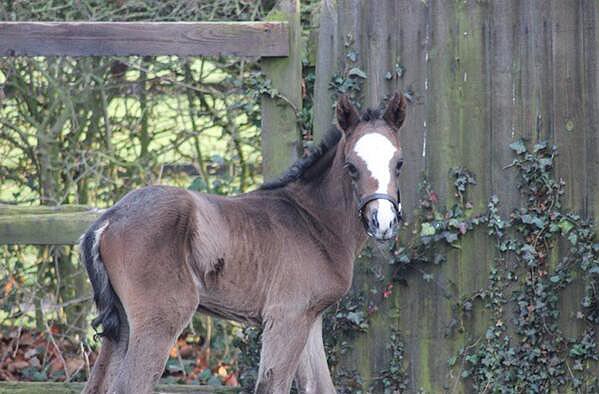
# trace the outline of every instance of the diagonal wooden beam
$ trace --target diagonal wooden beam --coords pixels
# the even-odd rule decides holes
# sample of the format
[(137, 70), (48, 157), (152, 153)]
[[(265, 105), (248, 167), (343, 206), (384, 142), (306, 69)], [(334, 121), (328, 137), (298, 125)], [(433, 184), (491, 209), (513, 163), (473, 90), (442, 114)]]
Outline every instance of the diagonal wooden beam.
[(289, 36), (287, 22), (0, 22), (0, 56), (89, 56), (112, 55), (120, 56), (135, 55), (177, 55), (181, 56), (204, 55), (219, 55), (275, 57), (284, 57), (289, 55)]

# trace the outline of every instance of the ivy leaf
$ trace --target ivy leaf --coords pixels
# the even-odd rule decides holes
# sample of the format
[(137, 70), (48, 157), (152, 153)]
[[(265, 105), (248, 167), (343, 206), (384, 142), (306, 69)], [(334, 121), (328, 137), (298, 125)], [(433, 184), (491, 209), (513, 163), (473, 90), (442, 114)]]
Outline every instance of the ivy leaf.
[(204, 179), (200, 176), (197, 176), (192, 182), (188, 188), (189, 190), (198, 191), (207, 191), (208, 187), (208, 186)]
[(533, 148), (533, 152), (536, 153), (537, 153), (542, 150), (546, 149), (548, 144), (547, 143), (546, 141), (542, 141), (540, 142), (535, 144)]
[(350, 312), (346, 314), (346, 319), (358, 326), (359, 326), (363, 323), (364, 319), (363, 313), (361, 312)]
[(420, 234), (421, 237), (427, 236), (431, 236), (435, 234), (435, 229), (430, 223), (424, 222), (426, 223), (422, 223)]
[(350, 69), (348, 73), (348, 76), (355, 76), (363, 79), (367, 79), (367, 77), (366, 73), (359, 68), (357, 67), (353, 67), (355, 68)]
[(572, 245), (576, 245), (578, 240), (578, 237), (576, 233), (574, 232), (575, 233), (571, 233), (568, 237), (568, 239)]
[(440, 254), (436, 254), (434, 258), (433, 263), (437, 265), (444, 263), (446, 261), (446, 257), (442, 254), (438, 253)]
[(526, 152), (527, 150), (522, 139), (520, 139), (516, 141), (509, 145), (510, 148), (518, 154), (522, 154)]
[(443, 233), (445, 239), (447, 243), (452, 243), (458, 240), (458, 236), (457, 234), (452, 232), (447, 231)]
[(457, 356), (453, 356), (448, 359), (448, 365), (449, 367), (453, 367), (456, 363), (457, 359)]
[(399, 259), (398, 259), (400, 263), (406, 264), (410, 262), (410, 256), (406, 253), (402, 253), (399, 257)]
[(559, 222), (558, 227), (560, 228), (563, 235), (567, 234), (571, 231), (574, 226), (570, 221), (563, 219)]
[(426, 282), (430, 282), (432, 281), (434, 277), (433, 274), (425, 273), (422, 276), (423, 280)]
[(534, 224), (537, 228), (541, 229), (544, 228), (544, 221), (540, 218), (538, 216), (528, 215), (530, 214), (526, 214), (521, 216), (521, 219), (523, 223), (528, 224)]
[(586, 353), (585, 350), (582, 345), (577, 343), (577, 344), (574, 345), (570, 351), (570, 356), (573, 357), (580, 357), (584, 355)]
[(357, 53), (355, 50), (351, 50), (347, 53), (346, 57), (353, 62), (356, 62), (358, 54)]

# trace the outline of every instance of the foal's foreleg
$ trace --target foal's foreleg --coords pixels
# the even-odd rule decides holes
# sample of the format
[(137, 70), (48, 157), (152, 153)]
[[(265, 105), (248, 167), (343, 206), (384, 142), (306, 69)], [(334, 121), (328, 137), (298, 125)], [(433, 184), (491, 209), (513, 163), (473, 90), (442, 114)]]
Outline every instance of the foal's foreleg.
[(330, 375), (323, 343), (322, 334), (322, 316), (319, 316), (311, 328), (307, 342), (300, 357), (300, 361), (296, 375), (296, 383), (299, 393), (304, 394), (335, 394), (336, 392)]
[(303, 313), (296, 313), (282, 310), (265, 320), (258, 380), (255, 389), (255, 394), (286, 394), (290, 392), (293, 376), (298, 366), (300, 356), (304, 348), (314, 317)]

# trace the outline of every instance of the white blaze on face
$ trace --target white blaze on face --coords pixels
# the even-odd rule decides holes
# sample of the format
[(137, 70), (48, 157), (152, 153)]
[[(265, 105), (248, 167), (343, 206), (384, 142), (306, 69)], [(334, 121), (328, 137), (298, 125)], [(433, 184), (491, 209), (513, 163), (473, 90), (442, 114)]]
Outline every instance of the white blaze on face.
[[(369, 133), (361, 137), (356, 143), (354, 147), (354, 151), (366, 164), (371, 176), (377, 181), (377, 190), (373, 193), (380, 193), (387, 194), (389, 185), (392, 176), (391, 161), (395, 154), (397, 149), (387, 137), (378, 133)], [(392, 227), (392, 223), (396, 216), (393, 205), (390, 201), (382, 199), (377, 199), (378, 204), (377, 217), (380, 232), (384, 233)]]

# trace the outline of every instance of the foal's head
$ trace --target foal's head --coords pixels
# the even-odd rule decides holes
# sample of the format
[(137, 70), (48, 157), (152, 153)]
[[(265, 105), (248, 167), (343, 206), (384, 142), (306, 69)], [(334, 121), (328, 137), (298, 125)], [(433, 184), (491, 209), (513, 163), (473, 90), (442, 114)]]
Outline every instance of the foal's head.
[(341, 97), (337, 103), (336, 114), (338, 124), (345, 136), (344, 151), (346, 174), (351, 180), (358, 203), (359, 214), (368, 234), (378, 240), (388, 240), (396, 236), (398, 229), (398, 223), (401, 218), (401, 208), (398, 179), (403, 162), (399, 138), (399, 130), (405, 118), (406, 102), (402, 94), (395, 93), (388, 103), (387, 107), (383, 113), (369, 109), (361, 116), (346, 96)]

